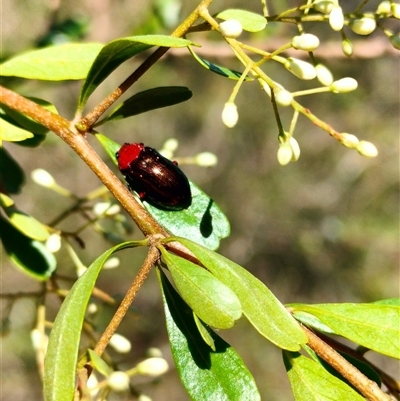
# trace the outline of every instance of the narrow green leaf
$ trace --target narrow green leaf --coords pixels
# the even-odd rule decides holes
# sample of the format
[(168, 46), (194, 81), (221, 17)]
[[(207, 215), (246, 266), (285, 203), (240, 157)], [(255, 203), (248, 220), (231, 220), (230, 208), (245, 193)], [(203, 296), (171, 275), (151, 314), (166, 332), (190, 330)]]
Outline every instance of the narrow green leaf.
[(235, 19), (241, 23), (243, 30), (250, 32), (258, 32), (264, 29), (267, 25), (267, 21), (265, 17), (259, 14), (243, 10), (237, 9), (228, 9), (216, 14), (216, 18), (224, 20)]
[(289, 313), (286, 309), (265, 285), (244, 268), (224, 257), (202, 246), (184, 238), (172, 237), (166, 241), (177, 241), (181, 243), (191, 250), (204, 266), (235, 293), (241, 302), (243, 313), (254, 327), (264, 336), (279, 347), (289, 350), (296, 350), (300, 349), (300, 345), (307, 342), (306, 336), (298, 324)]
[(323, 333), (330, 334), (335, 334), (335, 333), (331, 328), (324, 324), (318, 319), (314, 316), (308, 313), (302, 311), (298, 311), (293, 313), (293, 317), (297, 320), (304, 324), (317, 330)]
[(16, 56), (3, 63), (0, 67), (1, 76), (15, 76), (28, 79), (46, 80), (50, 81), (73, 80), (85, 79), (91, 65), (103, 46), (102, 44), (94, 43), (79, 44), (71, 43), (53, 46), (37, 50), (30, 51)]
[(54, 322), (52, 330), (50, 334), (48, 348), (45, 359), (44, 384), (44, 395), (45, 401), (71, 401), (74, 395), (76, 367), (78, 355), (80, 336), (86, 309), (94, 286), (99, 273), (103, 265), (109, 256), (115, 252), (122, 249), (139, 245), (139, 242), (134, 241), (130, 241), (118, 245), (105, 252), (94, 261), (87, 270), (75, 283), (69, 292), (60, 309)]
[(218, 329), (227, 329), (232, 327), (236, 321), (241, 317), (242, 311), (239, 300), (236, 296), (227, 286), (223, 284), (209, 272), (203, 268), (187, 260), (166, 251), (164, 247), (160, 247), (163, 259), (167, 265), (176, 286), (183, 299), (192, 309), (195, 314), (207, 324)]
[(194, 43), (188, 40), (161, 35), (144, 35), (142, 36), (135, 36), (117, 39), (110, 42), (104, 46), (94, 61), (82, 87), (79, 102), (79, 110), (82, 110), (88, 98), (102, 81), (103, 82), (117, 67), (130, 58), (154, 46), (173, 47), (185, 47)]
[(17, 162), (4, 147), (0, 147), (0, 180), (4, 188), (8, 193), (12, 194), (16, 194), (20, 192), (22, 187), (25, 182), (25, 175), (21, 167)]
[(359, 395), (356, 391), (337, 378), (333, 376), (318, 363), (298, 353), (283, 351), (283, 358), (294, 396), (296, 401), (331, 401), (335, 400), (346, 401), (364, 401), (363, 397)]
[(134, 95), (120, 105), (103, 120), (99, 121), (96, 125), (97, 126), (107, 121), (126, 118), (152, 110), (174, 105), (190, 99), (193, 93), (188, 88), (176, 86), (174, 87), (161, 87), (155, 88), (138, 93)]
[(45, 241), (50, 235), (46, 227), (35, 218), (20, 211), (13, 206), (4, 209), (7, 214), (9, 218), (10, 223), (17, 229), (26, 236), (32, 239), (40, 241)]
[[(205, 68), (217, 74), (233, 80), (239, 80), (242, 75), (242, 73), (234, 70), (229, 69), (225, 67), (212, 63), (197, 55), (190, 46), (188, 48), (193, 57)], [(246, 75), (245, 81), (251, 81), (254, 79)]]
[(9, 197), (3, 193), (0, 193), (0, 206), (4, 208), (6, 207), (10, 207), (10, 206), (14, 205), (14, 203), (13, 199)]
[(197, 315), (193, 312), (193, 317), (197, 328), (202, 338), (205, 342), (205, 343), (209, 345), (213, 351), (216, 351), (214, 339), (210, 333), (210, 329), (207, 327), (205, 325)]
[(171, 349), (180, 378), (191, 399), (195, 401), (213, 400), (224, 401), (257, 401), (261, 399), (253, 377), (239, 356), (233, 348), (214, 332), (210, 332), (215, 344), (216, 352), (212, 351), (199, 334), (190, 309), (177, 293), (160, 269), (157, 269), (162, 291), (167, 328)]
[[(190, 182), (192, 197), (192, 203), (189, 208), (179, 211), (167, 211), (159, 209), (145, 202), (143, 204), (152, 216), (168, 231), (177, 236), (188, 238), (211, 249), (217, 249), (221, 239), (228, 237), (230, 233), (230, 225), (226, 216), (214, 201), (206, 194), (194, 184)], [(114, 163), (117, 164), (115, 154), (122, 146), (103, 135), (98, 133), (95, 135)]]
[(110, 375), (113, 371), (111, 367), (97, 354), (92, 349), (88, 349), (88, 352), (89, 358), (92, 362), (95, 369), (104, 376), (106, 377)]
[(400, 359), (400, 307), (395, 305), (342, 303), (344, 304), (318, 304), (314, 305), (298, 304), (294, 304), (290, 305), (294, 311), (303, 311), (312, 314), (329, 327), (337, 334), (349, 339), (354, 342), (377, 352), (396, 358)]
[(22, 141), (28, 138), (33, 138), (34, 135), (32, 133), (20, 128), (15, 125), (10, 123), (4, 119), (0, 117), (0, 146), (3, 141), (13, 142)]
[(53, 254), (40, 242), (27, 237), (18, 230), (2, 217), (0, 215), (0, 236), (5, 250), (13, 264), (22, 270), (22, 271), (38, 280), (47, 280), (56, 269), (56, 260)]

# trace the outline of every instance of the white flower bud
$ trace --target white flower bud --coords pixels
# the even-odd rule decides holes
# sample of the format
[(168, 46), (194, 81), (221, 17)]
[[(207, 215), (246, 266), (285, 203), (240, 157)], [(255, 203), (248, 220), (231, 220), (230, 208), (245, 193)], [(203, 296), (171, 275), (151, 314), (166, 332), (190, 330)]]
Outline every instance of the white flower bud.
[(288, 91), (284, 89), (276, 88), (274, 90), (275, 98), (276, 102), (280, 105), (284, 107), (289, 106), (291, 103), (293, 99), (293, 95)]
[(286, 142), (279, 144), (279, 148), (277, 154), (277, 158), (280, 165), (284, 166), (288, 164), (292, 159), (293, 155), (292, 147), (291, 147), (290, 143)]
[(156, 347), (151, 347), (146, 350), (146, 357), (162, 357), (163, 355), (162, 350)]
[(329, 69), (324, 65), (323, 64), (319, 64), (315, 66), (315, 67), (317, 74), (317, 78), (320, 83), (325, 86), (330, 86), (333, 82), (333, 76)]
[(103, 269), (112, 269), (118, 267), (120, 264), (120, 259), (117, 257), (112, 257), (108, 259), (107, 260), (103, 265)]
[(138, 401), (152, 401), (152, 399), (148, 396), (144, 394), (142, 394), (138, 397)]
[(34, 350), (36, 351), (40, 350), (45, 352), (47, 350), (48, 342), (49, 341), (48, 336), (37, 329), (35, 327), (30, 333), (31, 340)]
[(292, 156), (291, 161), (294, 162), (298, 160), (300, 156), (300, 148), (298, 143), (296, 139), (292, 137), (290, 137), (289, 142), (290, 145), (292, 150)]
[(396, 3), (391, 3), (391, 12), (394, 18), (395, 17), (396, 19), (400, 19), (400, 4)]
[(356, 148), (359, 154), (363, 156), (372, 158), (377, 156), (378, 155), (378, 151), (376, 147), (373, 143), (366, 141), (360, 141)]
[(56, 253), (61, 247), (61, 237), (59, 234), (53, 233), (55, 234), (51, 234), (46, 241), (45, 245), (48, 250), (52, 253)]
[(173, 157), (174, 151), (178, 148), (179, 144), (178, 140), (174, 138), (169, 138), (164, 144), (162, 148), (159, 152), (161, 155), (169, 159), (170, 159)]
[(284, 65), (286, 69), (299, 78), (305, 80), (310, 80), (315, 78), (316, 76), (316, 72), (315, 67), (311, 64), (307, 62), (294, 58), (290, 58), (286, 59)]
[(271, 96), (271, 87), (264, 81), (260, 79), (259, 78), (259, 83), (260, 83), (263, 89), (268, 95), (269, 96)]
[(109, 202), (97, 202), (93, 207), (93, 212), (98, 216), (99, 216), (103, 215), (110, 206), (112, 204)]
[(335, 2), (332, 0), (315, 0), (313, 6), (314, 9), (324, 14), (329, 14), (331, 11), (333, 7)]
[(341, 133), (341, 136), (340, 143), (349, 148), (356, 148), (359, 143), (359, 140), (355, 135), (347, 133)]
[(355, 79), (350, 77), (346, 77), (336, 81), (334, 81), (330, 87), (331, 91), (335, 93), (347, 93), (353, 91), (358, 87), (358, 83)]
[(368, 35), (372, 33), (376, 28), (376, 20), (372, 16), (370, 17), (365, 17), (357, 19), (351, 20), (349, 24), (349, 26), (352, 30), (354, 32), (357, 34), (362, 35)]
[(139, 363), (136, 367), (137, 370), (139, 374), (143, 375), (154, 376), (159, 376), (167, 372), (169, 368), (167, 361), (163, 358), (155, 357), (151, 357)]
[(243, 30), (241, 23), (238, 20), (234, 19), (231, 19), (221, 22), (219, 26), (222, 35), (228, 38), (236, 38), (240, 36)]
[(109, 342), (109, 345), (115, 350), (121, 354), (128, 353), (131, 351), (131, 342), (125, 337), (117, 333), (114, 333)]
[(344, 17), (342, 9), (339, 5), (334, 5), (329, 15), (329, 23), (331, 27), (334, 31), (339, 31), (343, 28), (344, 22)]
[(197, 165), (204, 167), (208, 167), (213, 166), (217, 164), (218, 160), (217, 156), (210, 152), (203, 152), (196, 155), (195, 158)]
[(349, 38), (344, 38), (341, 43), (343, 53), (348, 57), (350, 57), (353, 53), (353, 45)]
[(308, 51), (312, 51), (316, 49), (319, 46), (320, 42), (317, 36), (314, 35), (309, 33), (305, 33), (297, 36), (294, 36), (292, 40), (292, 44), (293, 48), (300, 50)]
[(92, 302), (88, 305), (86, 312), (87, 310), (87, 313), (92, 315), (96, 313), (97, 313), (98, 309), (99, 309), (96, 303)]
[(391, 13), (391, 2), (388, 0), (383, 0), (378, 6), (377, 11), (376, 9), (376, 14), (381, 15), (386, 15)]
[(222, 121), (228, 128), (232, 128), (233, 127), (237, 124), (238, 120), (238, 113), (236, 105), (232, 102), (226, 102), (222, 114)]
[(49, 188), (55, 185), (55, 181), (51, 174), (46, 171), (47, 170), (41, 169), (36, 169), (32, 171), (31, 176), (32, 180), (38, 184), (44, 187), (48, 187)]
[(400, 36), (395, 34), (394, 34), (390, 36), (389, 39), (390, 42), (395, 49), (400, 50)]
[(116, 371), (111, 373), (107, 380), (107, 385), (108, 383), (109, 388), (117, 392), (127, 391), (129, 389), (130, 379), (128, 375), (124, 372), (120, 371)]

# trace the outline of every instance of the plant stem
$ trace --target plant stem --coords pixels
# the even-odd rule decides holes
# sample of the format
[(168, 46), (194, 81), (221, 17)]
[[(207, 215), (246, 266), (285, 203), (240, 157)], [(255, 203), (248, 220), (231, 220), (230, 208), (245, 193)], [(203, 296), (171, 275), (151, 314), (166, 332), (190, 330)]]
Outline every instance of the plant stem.
[(315, 353), (325, 361), (352, 384), (364, 397), (371, 401), (390, 401), (391, 397), (384, 393), (375, 382), (369, 379), (343, 357), (335, 350), (326, 343), (312, 331), (303, 325), (302, 328), (307, 335), (308, 339), (307, 345), (316, 352)]

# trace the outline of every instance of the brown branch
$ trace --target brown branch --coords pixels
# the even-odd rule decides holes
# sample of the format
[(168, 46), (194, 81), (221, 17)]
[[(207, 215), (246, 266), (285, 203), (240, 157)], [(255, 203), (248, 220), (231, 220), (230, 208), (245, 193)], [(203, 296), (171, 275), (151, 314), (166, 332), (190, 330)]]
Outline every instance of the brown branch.
[(322, 340), (312, 331), (303, 325), (302, 328), (305, 332), (308, 338), (307, 345), (320, 357), (351, 383), (364, 397), (371, 401), (390, 401), (391, 397), (383, 392), (374, 381), (369, 379), (343, 357), (335, 350)]

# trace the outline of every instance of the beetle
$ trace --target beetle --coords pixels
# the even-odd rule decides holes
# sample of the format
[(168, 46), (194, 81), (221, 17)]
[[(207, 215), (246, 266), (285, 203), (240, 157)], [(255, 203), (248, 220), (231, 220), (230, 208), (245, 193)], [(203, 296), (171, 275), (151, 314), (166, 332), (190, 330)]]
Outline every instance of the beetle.
[(124, 176), (130, 189), (138, 193), (141, 200), (161, 209), (177, 211), (188, 208), (191, 204), (192, 198), (189, 181), (183, 172), (181, 171), (176, 162), (173, 162), (163, 156), (156, 150), (141, 143), (125, 143), (116, 154), (119, 169)]

